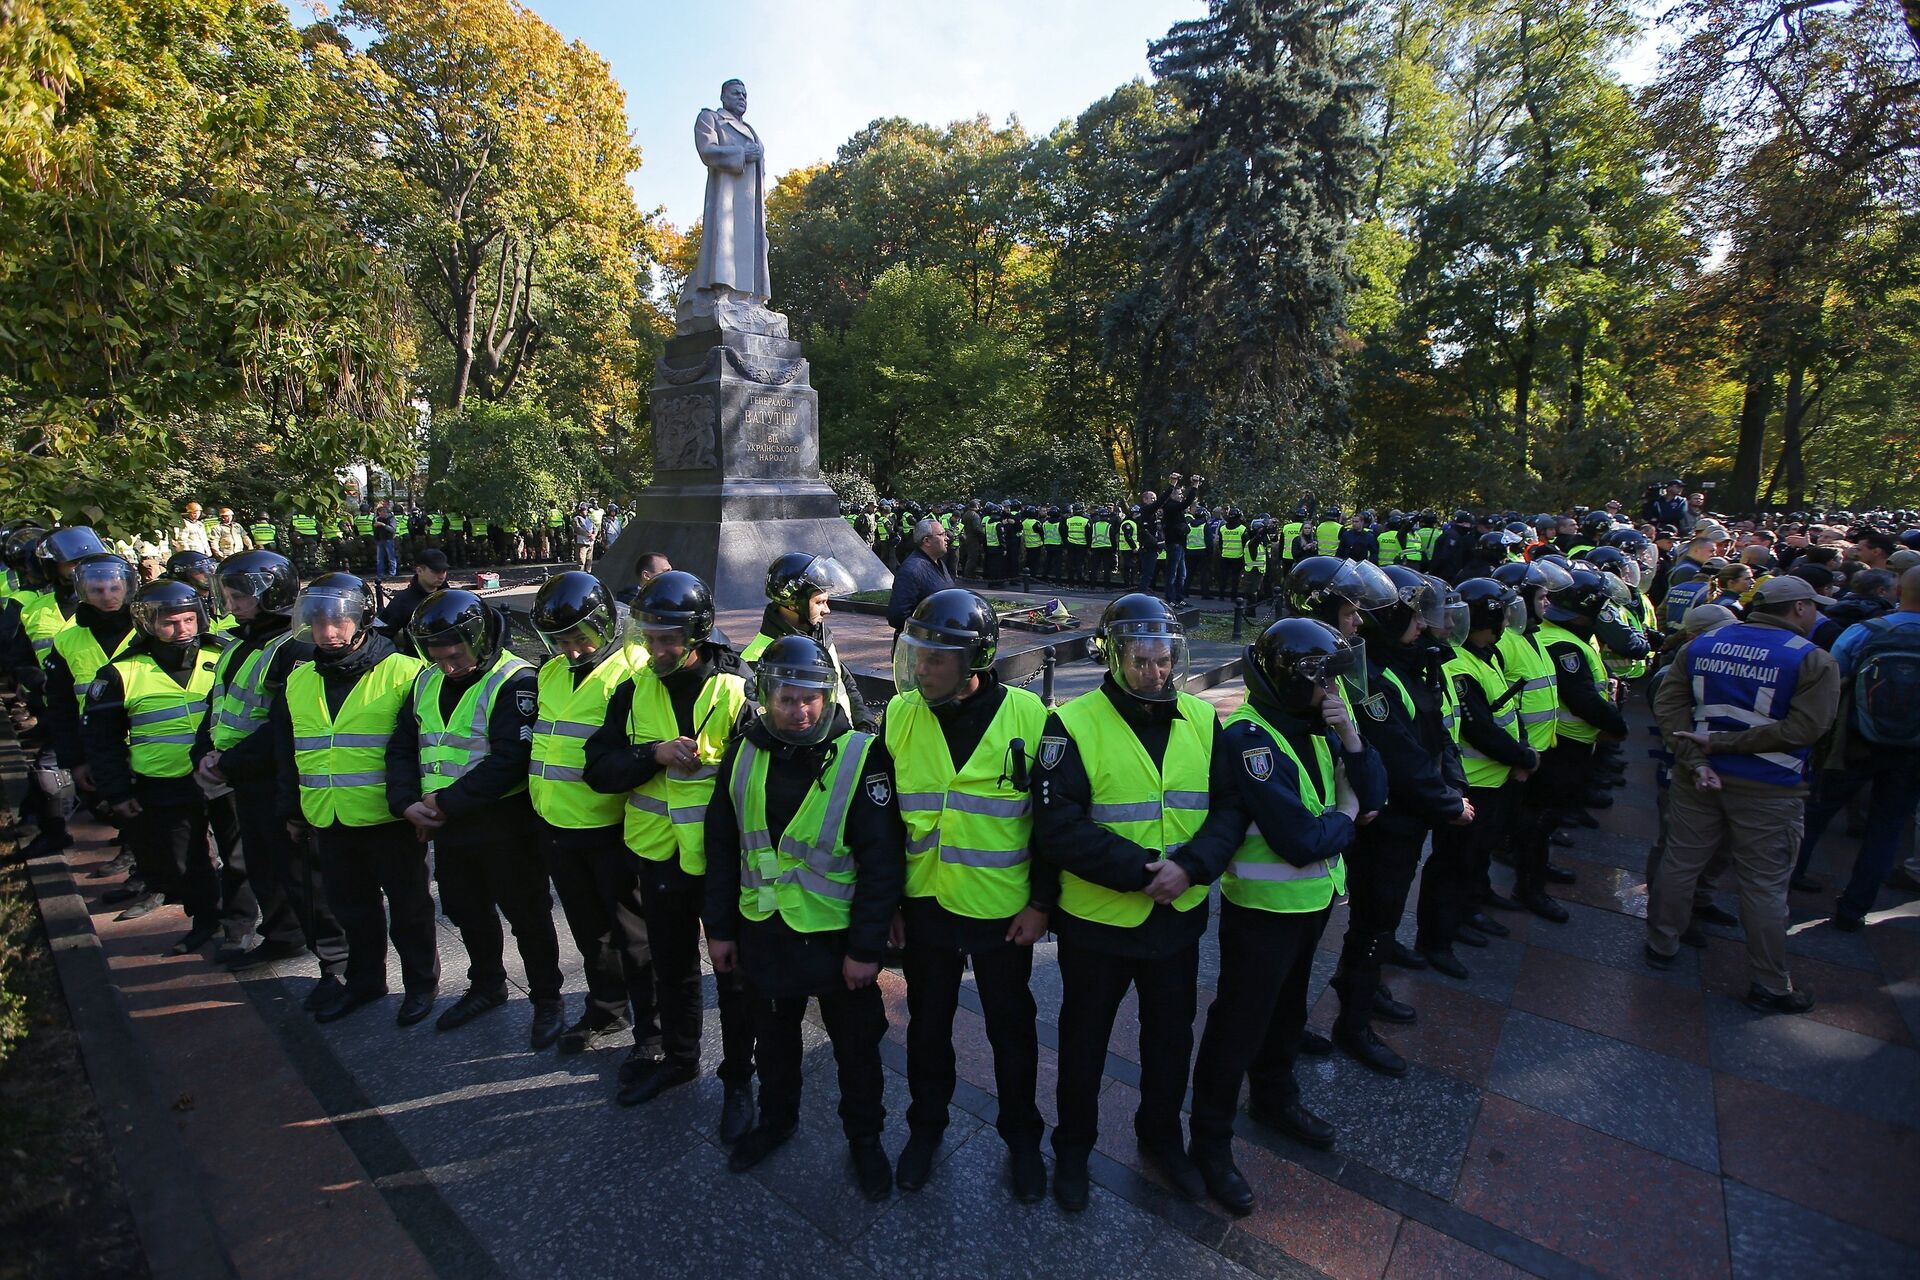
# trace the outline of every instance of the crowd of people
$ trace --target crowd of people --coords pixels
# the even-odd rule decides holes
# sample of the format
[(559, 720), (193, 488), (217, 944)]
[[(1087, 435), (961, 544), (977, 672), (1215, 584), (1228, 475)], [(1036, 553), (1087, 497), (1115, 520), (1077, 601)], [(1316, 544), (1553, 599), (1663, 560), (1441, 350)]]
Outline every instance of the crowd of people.
[[(932, 1180), (955, 1083), (953, 1019), (970, 968), (992, 1050), (1010, 1194), (1026, 1203), (1046, 1195), (1032, 947), (1055, 937), (1061, 986), (1052, 1195), (1066, 1212), (1086, 1208), (1108, 1042), (1127, 991), (1139, 997), (1139, 1151), (1178, 1193), (1246, 1214), (1256, 1197), (1232, 1155), (1236, 1112), (1315, 1149), (1338, 1143), (1295, 1078), (1298, 1055), (1341, 1052), (1387, 1077), (1408, 1071), (1391, 1033), (1422, 1015), (1387, 970), (1425, 968), (1459, 981), (1511, 912), (1566, 923), (1551, 886), (1577, 876), (1552, 855), (1625, 785), (1629, 698), (1647, 698), (1670, 760), (1659, 776), (1661, 835), (1649, 853), (1645, 964), (1666, 969), (1709, 921), (1743, 928), (1753, 1009), (1790, 1015), (1812, 1007), (1785, 950), (1790, 887), (1819, 892), (1808, 860), (1830, 821), (1865, 794), (1863, 841), (1829, 923), (1859, 929), (1885, 886), (1920, 888), (1900, 859), (1920, 792), (1920, 522), (1909, 512), (1723, 520), (1664, 485), (1633, 523), (1615, 503), (1560, 514), (1296, 511), (1287, 522), (1215, 501), (1202, 477), (1176, 476), (1133, 509), (964, 502), (927, 512), (889, 503), (847, 516), (898, 567), (917, 555), (940, 569), (900, 603), (890, 699), (869, 705), (838, 654), (828, 616), (853, 575), (802, 547), (769, 565), (761, 626), (738, 652), (718, 639), (710, 586), (651, 553), (621, 595), (580, 567), (551, 575), (530, 605), (543, 653), (511, 653), (503, 617), (476, 593), (450, 586), (439, 547), (384, 611), (363, 578), (258, 547), (212, 550), (146, 582), (89, 528), (7, 527), (0, 652), (35, 775), (32, 853), (59, 851), (77, 806), (120, 830), (121, 918), (181, 910), (180, 955), (208, 948), (236, 970), (305, 955), (316, 972), (304, 1006), (329, 1025), (387, 996), (389, 943), (399, 959), (402, 1027), (434, 1015), (441, 981), (433, 888), (468, 952), (467, 987), (435, 1019), (449, 1033), (507, 1003), (503, 917), (526, 970), (533, 1052), (627, 1045), (614, 1101), (653, 1105), (701, 1071), (702, 941), (718, 987), (722, 1137), (733, 1170), (753, 1168), (792, 1136), (800, 1118), (802, 1020), (812, 1000), (831, 1041), (853, 1180), (873, 1200)], [(1103, 683), (1055, 707), (997, 677), (999, 618), (952, 576), (1119, 587), (1092, 636)], [(1246, 701), (1226, 719), (1184, 688), (1188, 644), (1176, 605), (1208, 591), (1275, 600), (1277, 616), (1246, 646)], [(896, 1161), (884, 1154), (882, 964), (899, 965), (907, 993), (908, 1138)], [(1332, 984), (1339, 1010), (1328, 1038), (1306, 1027), (1312, 958), (1337, 902), (1350, 906)], [(586, 994), (568, 1017), (550, 894), (585, 963)], [(1200, 954), (1217, 908), (1218, 981), (1194, 1057)], [(1395, 937), (1418, 878), (1414, 945)], [(1715, 885), (1737, 890), (1738, 914), (1718, 906)]]
[(210, 516), (199, 501), (184, 502), (178, 524), (134, 538), (114, 540), (110, 548), (136, 566), (141, 582), (164, 576), (170, 559), (184, 552), (220, 559), (255, 549), (284, 553), (304, 575), (330, 570), (384, 578), (399, 576), (423, 550), (439, 551), (452, 568), (571, 562), (584, 569), (616, 542), (633, 509), (595, 499), (581, 499), (569, 509), (552, 504), (542, 513), (507, 522), (471, 514), (457, 507), (429, 508), (424, 502), (392, 497), (350, 503), (334, 517), (262, 510), (239, 513), (229, 506), (214, 507)]

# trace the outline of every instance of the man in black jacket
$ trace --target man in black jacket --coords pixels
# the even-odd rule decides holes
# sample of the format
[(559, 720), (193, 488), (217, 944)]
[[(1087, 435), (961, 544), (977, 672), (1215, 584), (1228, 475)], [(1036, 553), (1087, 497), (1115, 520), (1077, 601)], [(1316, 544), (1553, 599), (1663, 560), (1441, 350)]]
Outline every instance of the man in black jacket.
[(446, 586), (450, 566), (444, 552), (430, 548), (422, 548), (413, 558), (413, 575), (406, 586), (389, 598), (376, 619), (376, 625), (400, 652), (417, 656), (408, 625), (420, 603), (430, 595)]
[(883, 743), (853, 729), (833, 697), (837, 668), (820, 644), (804, 636), (779, 639), (761, 655), (755, 681), (759, 715), (727, 749), (705, 820), (706, 873), (704, 923), (715, 974), (744, 970), (755, 1000), (755, 1045), (761, 1081), (759, 1124), (735, 1144), (728, 1164), (736, 1173), (751, 1168), (783, 1144), (797, 1128), (802, 1082), (801, 1024), (809, 998), (816, 999), (838, 1063), (841, 1118), (858, 1184), (869, 1200), (884, 1200), (892, 1190), (892, 1169), (879, 1141), (885, 1122), (884, 1072), (878, 1048), (886, 1032), (886, 1008), (875, 983), (904, 883), (904, 829), (893, 796), (892, 770)]
[(1473, 818), (1460, 759), (1444, 723), (1440, 665), (1436, 654), (1421, 642), (1430, 620), (1438, 620), (1443, 603), (1432, 580), (1402, 565), (1384, 569), (1399, 594), (1391, 605), (1362, 611), (1361, 632), (1366, 641), (1367, 695), (1355, 705), (1361, 733), (1380, 756), (1389, 780), (1387, 804), (1376, 821), (1361, 828), (1351, 861), (1349, 925), (1332, 985), (1340, 999), (1333, 1043), (1371, 1069), (1396, 1077), (1406, 1072), (1406, 1061), (1373, 1031), (1372, 1017), (1403, 1024), (1413, 1022), (1416, 1010), (1394, 998), (1381, 979), (1383, 964), (1390, 962), (1424, 968), (1424, 961), (1398, 944), (1395, 935), (1428, 833), (1441, 824), (1469, 825)]
[(1425, 571), (1449, 582), (1454, 581), (1461, 569), (1473, 561), (1479, 536), (1476, 529), (1472, 513), (1463, 509), (1454, 511), (1452, 522), (1441, 532), (1432, 549)]
[(535, 669), (501, 647), (506, 621), (469, 591), (448, 591), (429, 596), (409, 624), (409, 640), (433, 666), (422, 673), (401, 708), (386, 754), (386, 791), (389, 810), (412, 825), (421, 844), (431, 841), (443, 912), (459, 928), (469, 959), (469, 989), (435, 1021), (437, 1030), (453, 1030), (504, 1004), (508, 996), (500, 916), (506, 916), (523, 962), (533, 1009), (528, 1044), (537, 1052), (556, 1042), (563, 1028), (562, 977), (547, 874), (540, 856), (527, 782), (537, 698)]
[(897, 636), (920, 602), (936, 592), (953, 587), (955, 582), (944, 564), (951, 536), (937, 518), (929, 516), (921, 520), (912, 531), (912, 550), (901, 562), (896, 571), (886, 613), (887, 621)]

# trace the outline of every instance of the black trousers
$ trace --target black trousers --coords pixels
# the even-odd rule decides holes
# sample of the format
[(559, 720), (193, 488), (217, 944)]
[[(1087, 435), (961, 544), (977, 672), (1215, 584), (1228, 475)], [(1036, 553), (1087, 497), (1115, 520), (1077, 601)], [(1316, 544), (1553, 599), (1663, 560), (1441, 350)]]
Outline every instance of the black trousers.
[(248, 869), (247, 853), (240, 828), (235, 795), (231, 792), (223, 796), (209, 798), (207, 802), (208, 827), (218, 859), (218, 881), (222, 931), (227, 940), (237, 941), (253, 933), (260, 918), (258, 896)]
[(907, 1118), (912, 1131), (939, 1134), (946, 1126), (957, 1077), (952, 1035), (964, 971), (971, 960), (993, 1057), (998, 1105), (997, 1129), (1010, 1148), (1037, 1148), (1045, 1127), (1036, 1103), (1038, 1059), (1037, 1010), (1031, 991), (1032, 947), (1008, 944), (969, 955), (954, 947), (915, 944), (910, 927), (904, 957), (909, 1022), (907, 1028), (908, 1078), (912, 1099)]
[[(669, 1062), (699, 1067), (704, 1016), (700, 946), (704, 877), (687, 875), (675, 861), (644, 862), (639, 871), (639, 885), (647, 932), (664, 1055)], [(742, 975), (738, 970), (716, 976), (723, 1057), (716, 1074), (728, 1085), (747, 1085), (753, 1078), (755, 1023), (753, 1003)]]
[(1468, 827), (1445, 825), (1434, 828), (1432, 852), (1423, 871), (1417, 909), (1417, 948), (1447, 949), (1452, 946), (1455, 930), (1477, 909), (1476, 904), (1487, 888), (1491, 852), (1506, 838), (1511, 792), (1505, 785), (1492, 788), (1470, 788), (1468, 795), (1476, 816)]
[(1086, 580), (1087, 553), (1088, 549), (1085, 545), (1071, 544), (1066, 547), (1065, 576), (1070, 583), (1078, 584)]
[(386, 953), (389, 936), (400, 959), (403, 986), (407, 992), (432, 992), (438, 988), (439, 962), (426, 846), (419, 842), (410, 824), (397, 821), (369, 827), (349, 827), (337, 824), (316, 830), (315, 835), (328, 904), (344, 930), (347, 947), (345, 983), (353, 991), (367, 995), (386, 991)]
[(1044, 569), (1043, 575), (1049, 582), (1058, 583), (1063, 580), (1064, 553), (1065, 549), (1063, 544), (1047, 544), (1044, 548), (1045, 552)]
[(1348, 861), (1349, 925), (1332, 985), (1340, 997), (1339, 1025), (1352, 1029), (1366, 1024), (1381, 977), (1382, 962), (1403, 914), (1411, 884), (1417, 870), (1427, 830), (1417, 828), (1412, 831), (1382, 830), (1378, 822), (1360, 827)]
[(534, 999), (558, 999), (562, 982), (546, 867), (537, 850), (523, 839), (464, 842), (439, 838), (434, 841), (434, 868), (444, 914), (459, 929), (469, 961), (468, 980), (473, 987), (491, 990), (505, 985), (504, 936), (499, 919), (506, 917), (527, 975), (530, 994)]
[(1135, 1131), (1142, 1142), (1180, 1144), (1180, 1114), (1193, 1047), (1193, 1023), (1197, 1005), (1198, 940), (1171, 956), (1154, 959), (1109, 954), (1062, 939), (1057, 950), (1063, 989), (1059, 1026), (1057, 1123), (1052, 1142), (1057, 1156), (1083, 1158), (1098, 1138), (1098, 1095), (1103, 1085), (1106, 1053), (1118, 1009), (1130, 985), (1138, 990), (1141, 1100), (1134, 1117)]
[[(877, 984), (853, 991), (837, 984), (815, 996), (837, 1063), (840, 1098), (838, 1110), (846, 1137), (851, 1141), (878, 1137), (885, 1127), (884, 1072), (879, 1050), (887, 1025), (884, 1001)], [(759, 1101), (762, 1125), (782, 1127), (797, 1123), (803, 1082), (801, 1025), (809, 997), (797, 996), (772, 999), (753, 994), (755, 1043), (761, 1082)]]
[(316, 860), (308, 842), (293, 843), (274, 811), (269, 791), (256, 787), (234, 792), (249, 885), (258, 903), (260, 918), (257, 930), (264, 939), (276, 942), (303, 942), (318, 960), (321, 974), (343, 979), (348, 957), (344, 930), (330, 910), (318, 878)]
[(1519, 890), (1544, 892), (1552, 831), (1560, 824), (1567, 809), (1579, 805), (1586, 792), (1594, 745), (1562, 739), (1542, 754), (1540, 768), (1527, 780), (1509, 844)]
[(555, 828), (542, 824), (541, 851), (571, 933), (584, 962), (588, 989), (587, 1014), (597, 1022), (632, 1020), (636, 1045), (653, 1046), (660, 1042), (648, 931), (640, 895), (635, 856), (626, 848), (620, 826), (606, 827), (590, 842), (584, 832), (570, 830), (557, 837)]
[(1293, 1070), (1308, 1015), (1308, 992), (1314, 954), (1331, 912), (1331, 903), (1315, 912), (1283, 913), (1243, 907), (1223, 900), (1219, 930), (1221, 966), (1215, 998), (1209, 1009), (1194, 1070), (1190, 1129), (1194, 1146), (1222, 1148), (1230, 1141), (1242, 1080), (1249, 1079), (1254, 1104), (1277, 1109), (1299, 1097)]
[(1229, 557), (1223, 553), (1216, 553), (1212, 569), (1212, 587), (1214, 595), (1221, 597), (1230, 597), (1237, 594), (1242, 575), (1243, 561), (1238, 557)]
[(125, 829), (125, 840), (133, 849), (135, 862), (150, 891), (161, 891), (197, 924), (211, 924), (218, 920), (220, 903), (219, 884), (208, 843), (207, 817), (204, 803), (157, 802), (139, 794), (141, 789), (136, 779), (136, 796), (143, 810)]

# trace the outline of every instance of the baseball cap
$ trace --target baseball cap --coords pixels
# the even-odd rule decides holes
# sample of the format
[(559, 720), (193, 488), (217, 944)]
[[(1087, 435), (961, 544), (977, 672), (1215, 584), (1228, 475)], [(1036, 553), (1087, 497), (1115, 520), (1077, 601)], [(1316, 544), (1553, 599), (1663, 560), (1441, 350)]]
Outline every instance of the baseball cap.
[(1824, 597), (1820, 596), (1811, 583), (1802, 578), (1790, 574), (1771, 578), (1756, 589), (1752, 603), (1773, 606), (1804, 600), (1812, 601), (1823, 608), (1828, 602)]
[(1888, 560), (1888, 568), (1896, 572), (1901, 572), (1920, 565), (1920, 550), (1905, 548), (1894, 553)]
[(414, 565), (438, 572), (447, 572), (449, 568), (449, 560), (444, 552), (436, 548), (426, 548), (418, 551), (413, 558)]

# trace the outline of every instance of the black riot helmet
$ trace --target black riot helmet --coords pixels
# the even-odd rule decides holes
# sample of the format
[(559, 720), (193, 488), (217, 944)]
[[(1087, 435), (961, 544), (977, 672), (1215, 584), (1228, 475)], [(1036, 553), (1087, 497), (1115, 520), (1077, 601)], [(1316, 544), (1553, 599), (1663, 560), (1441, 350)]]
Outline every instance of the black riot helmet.
[(257, 601), (258, 612), (285, 616), (291, 611), (300, 587), (298, 577), (292, 562), (285, 556), (273, 551), (256, 549), (239, 553), (220, 562), (214, 580), (214, 597), (216, 606), (221, 613), (237, 615), (233, 603), (236, 597), (247, 597)]
[(766, 646), (756, 663), (753, 688), (758, 720), (765, 730), (778, 741), (801, 746), (816, 745), (831, 736), (836, 722), (834, 707), (839, 685), (839, 669), (825, 646), (810, 636), (797, 634), (780, 637)]
[(155, 628), (161, 618), (185, 613), (193, 615), (196, 621), (192, 636), (181, 640), (161, 643), (190, 643), (192, 638), (205, 635), (210, 628), (210, 620), (203, 595), (194, 583), (163, 577), (142, 586), (134, 597), (129, 609), (134, 624), (141, 633), (151, 639), (159, 640)]
[(473, 592), (457, 589), (447, 589), (433, 592), (420, 602), (406, 626), (416, 653), (429, 662), (444, 662), (450, 657), (435, 650), (462, 649), (473, 670), (489, 669), (498, 657), (502, 639), (502, 623), (498, 614)]
[(71, 566), (71, 581), (75, 597), (102, 613), (115, 613), (125, 608), (139, 586), (133, 569), (126, 560), (109, 552), (86, 556)]
[(1611, 600), (1605, 576), (1596, 570), (1576, 567), (1570, 574), (1568, 584), (1549, 592), (1544, 612), (1548, 620), (1559, 623), (1596, 620)]
[(716, 611), (708, 584), (692, 573), (675, 570), (659, 575), (648, 583), (631, 606), (630, 615), (646, 647), (654, 674), (665, 677), (697, 662), (699, 649), (712, 636)]
[(176, 580), (190, 583), (206, 594), (211, 594), (213, 575), (217, 563), (209, 553), (190, 549), (177, 552), (169, 557), (165, 565), (165, 575)]
[(4, 557), (7, 565), (13, 572), (20, 588), (37, 591), (46, 589), (50, 584), (46, 565), (37, 554), (37, 548), (47, 535), (44, 529), (24, 526), (7, 536), (4, 545)]
[(836, 595), (847, 594), (857, 587), (850, 572), (835, 558), (802, 552), (789, 552), (778, 557), (769, 565), (766, 581), (766, 596), (770, 602), (797, 615), (805, 622), (808, 603), (817, 594)]
[(620, 627), (612, 595), (595, 575), (572, 569), (549, 578), (537, 592), (531, 610), (531, 623), (550, 655), (565, 656), (575, 671), (591, 670), (610, 653), (619, 639)]
[(1489, 565), (1498, 565), (1507, 561), (1511, 548), (1518, 544), (1518, 539), (1511, 533), (1505, 530), (1497, 530), (1481, 534), (1476, 544), (1476, 556), (1482, 562)]
[(902, 693), (918, 693), (930, 707), (953, 701), (975, 675), (992, 671), (996, 659), (999, 630), (998, 618), (989, 602), (974, 592), (960, 587), (937, 591), (922, 600), (904, 626), (894, 653), (895, 686)]
[(1364, 644), (1347, 642), (1334, 628), (1314, 618), (1298, 617), (1275, 620), (1247, 649), (1245, 666), (1249, 684), (1289, 715), (1305, 717), (1313, 710), (1313, 691), (1318, 687), (1333, 693), (1341, 676), (1364, 670)]
[(1371, 642), (1399, 646), (1407, 628), (1416, 616), (1423, 618), (1437, 630), (1445, 624), (1445, 596), (1436, 586), (1437, 580), (1405, 566), (1390, 566), (1382, 571), (1392, 583), (1394, 595), (1388, 603), (1361, 610), (1360, 633)]
[(1590, 511), (1581, 518), (1578, 524), (1579, 536), (1589, 544), (1601, 544), (1614, 527), (1613, 517), (1604, 510)]
[(1342, 606), (1351, 605), (1364, 609), (1385, 605), (1393, 599), (1395, 589), (1380, 567), (1369, 562), (1342, 560), (1334, 556), (1319, 555), (1302, 559), (1288, 574), (1285, 586), (1289, 603), (1296, 616), (1313, 617), (1340, 630)]
[(111, 554), (92, 528), (85, 526), (73, 526), (52, 530), (38, 545), (37, 554), (41, 560), (59, 565), (70, 565), (90, 556)]
[(1616, 546), (1602, 545), (1589, 549), (1582, 558), (1587, 565), (1620, 579), (1629, 586), (1637, 587), (1641, 579), (1641, 567), (1637, 560), (1631, 559)]
[[(1467, 631), (1490, 630), (1496, 639), (1507, 629), (1523, 630), (1527, 621), (1527, 604), (1516, 590), (1493, 578), (1474, 578), (1461, 582), (1455, 590), (1468, 611)], [(1467, 636), (1463, 633), (1455, 638), (1464, 641)]]
[(1097, 654), (1105, 660), (1110, 674), (1121, 689), (1140, 700), (1153, 702), (1174, 701), (1187, 672), (1187, 647), (1183, 626), (1164, 601), (1147, 593), (1129, 593), (1108, 604), (1093, 638)]
[(1659, 567), (1659, 550), (1646, 535), (1638, 530), (1627, 526), (1619, 526), (1604, 537), (1604, 544), (1618, 549), (1629, 558), (1639, 564), (1643, 580)]
[[(301, 590), (294, 603), (291, 634), (294, 640), (311, 640), (319, 650), (341, 653), (358, 645), (374, 624), (375, 608), (373, 597), (360, 577), (345, 572), (329, 572), (314, 579)], [(323, 644), (315, 628), (343, 622), (350, 623), (353, 629), (345, 640)]]

